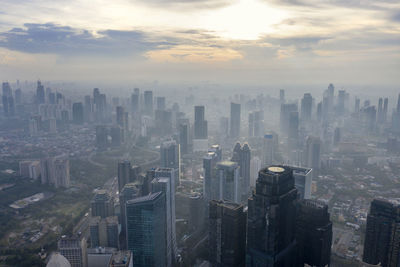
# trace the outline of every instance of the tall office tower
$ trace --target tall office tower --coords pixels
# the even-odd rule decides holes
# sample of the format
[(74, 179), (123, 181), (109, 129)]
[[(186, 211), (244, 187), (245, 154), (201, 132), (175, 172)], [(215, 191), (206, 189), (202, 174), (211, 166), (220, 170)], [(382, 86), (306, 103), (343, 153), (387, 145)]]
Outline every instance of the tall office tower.
[(171, 186), (171, 182), (169, 178), (163, 178), (154, 178), (151, 183), (152, 187), (152, 193), (161, 192), (163, 193), (165, 200), (165, 216), (164, 220), (166, 227), (166, 244), (167, 256), (166, 254), (167, 262), (167, 266), (173, 266), (175, 261), (176, 255), (176, 234), (173, 230), (173, 224), (175, 224), (175, 217), (172, 213), (172, 206), (176, 206), (172, 202), (172, 194), (174, 194), (174, 190)]
[(383, 122), (383, 99), (381, 98), (379, 98), (378, 104), (377, 119), (378, 124), (382, 124)]
[(341, 129), (340, 127), (336, 127), (334, 131), (333, 144), (336, 146), (340, 143), (341, 139)]
[(216, 178), (215, 169), (216, 165), (220, 160), (217, 153), (213, 152), (214, 151), (209, 151), (203, 158), (203, 174), (204, 178), (203, 185), (203, 192), (204, 198), (207, 204), (211, 199), (217, 199), (217, 195), (216, 195), (214, 190), (217, 183)]
[(98, 216), (102, 218), (105, 218), (110, 216), (114, 216), (114, 203), (113, 199), (110, 195), (106, 190), (98, 190), (91, 201), (91, 216), (94, 217)]
[(131, 163), (128, 161), (122, 161), (118, 163), (118, 185), (119, 191), (120, 193), (122, 189), (127, 183), (132, 182), (130, 176), (131, 178), (131, 168), (132, 170)]
[(126, 205), (127, 239), (127, 247), (134, 255), (133, 267), (160, 267), (167, 266), (166, 239), (165, 208), (165, 200), (164, 193), (160, 192), (159, 192), (127, 201)]
[(311, 197), (312, 174), (312, 170), (311, 168), (307, 168), (292, 166), (286, 166), (291, 169), (292, 169), (293, 173), (293, 176), (295, 180), (295, 186), (299, 194), (299, 199), (310, 199)]
[(400, 262), (400, 252), (399, 248), (400, 242), (400, 203), (394, 200), (378, 198), (373, 200), (371, 203), (370, 211), (367, 217), (366, 231), (364, 244), (363, 261), (370, 264), (376, 264), (380, 263), (382, 267), (399, 266)]
[[(152, 183), (152, 193), (155, 193), (157, 191), (162, 191), (167, 194), (168, 192), (166, 191), (167, 187), (161, 187), (167, 185), (169, 190), (169, 194), (165, 196), (166, 200), (166, 204), (165, 202), (168, 217), (167, 220), (170, 221), (170, 228), (168, 228), (168, 234), (171, 238), (172, 258), (175, 261), (177, 253), (176, 232), (176, 223), (175, 225), (176, 220), (175, 213), (176, 215), (175, 206), (175, 192), (176, 170), (172, 168), (156, 168), (154, 171), (154, 179), (157, 181), (163, 181), (163, 185), (156, 184)], [(169, 180), (169, 185), (165, 184), (165, 180)]]
[(310, 266), (315, 266), (322, 267), (330, 264), (330, 259), (332, 240), (332, 224), (328, 210), (328, 206), (325, 204), (316, 200), (307, 199), (299, 201), (296, 217), (296, 230), (297, 252), (297, 266), (304, 266), (304, 264), (308, 264)]
[(274, 162), (274, 142), (275, 144), (274, 135), (272, 134), (265, 134), (263, 140), (262, 160), (262, 165), (267, 166), (272, 165)]
[(284, 104), (285, 102), (285, 90), (284, 89), (280, 89), (280, 95), (279, 100), (280, 98), (280, 104)]
[(299, 118), (297, 110), (296, 112), (290, 112), (289, 117), (289, 134), (288, 132), (289, 148), (292, 149), (296, 149), (298, 146), (298, 138), (299, 122)]
[(5, 116), (8, 117), (12, 116), (15, 114), (15, 110), (14, 99), (12, 94), (12, 90), (8, 82), (3, 82), (2, 87), (2, 97), (3, 111)]
[(188, 154), (189, 152), (190, 134), (190, 125), (188, 122), (184, 122), (179, 124), (179, 142), (182, 155), (183, 154)]
[(45, 92), (44, 87), (41, 83), (40, 81), (37, 82), (36, 97), (36, 103), (39, 104), (44, 104), (45, 102)]
[(145, 115), (152, 116), (153, 114), (153, 92), (151, 91), (144, 91), (144, 111)]
[(97, 104), (100, 94), (100, 92), (99, 88), (94, 88), (93, 91), (93, 98), (94, 104)]
[(136, 181), (132, 183), (127, 183), (122, 189), (119, 194), (120, 212), (121, 235), (121, 247), (122, 249), (126, 249), (127, 244), (126, 243), (126, 203), (127, 201), (148, 194), (142, 194), (142, 184), (138, 181)]
[(101, 247), (106, 247), (119, 248), (118, 225), (118, 216), (111, 216), (104, 218), (98, 216), (90, 218), (89, 226), (91, 246), (92, 248)]
[(311, 94), (309, 93), (305, 93), (301, 101), (301, 120), (307, 122), (308, 122), (311, 120), (312, 114), (312, 104), (313, 100)]
[(23, 100), (22, 90), (19, 88), (15, 90), (15, 102), (17, 105), (22, 104)]
[(175, 186), (179, 186), (180, 180), (180, 145), (174, 140), (169, 140), (171, 141), (166, 141), (161, 144), (160, 149), (160, 166), (164, 168), (170, 168), (174, 169), (175, 173), (175, 183), (174, 181)]
[(255, 187), (257, 178), (258, 177), (258, 173), (261, 168), (261, 164), (262, 162), (260, 158), (258, 157), (254, 157), (251, 159), (250, 166), (250, 185), (251, 187)]
[(102, 122), (106, 122), (106, 114), (107, 108), (106, 95), (104, 94), (100, 94), (98, 89), (96, 88), (95, 87), (94, 95), (95, 113), (96, 121)]
[(321, 158), (320, 160), (321, 154), (321, 141), (319, 137), (310, 136), (307, 138), (306, 145), (304, 158), (305, 162), (304, 163), (306, 167), (311, 168), (316, 172), (320, 169), (320, 164)]
[(246, 266), (283, 267), (288, 267), (295, 266), (296, 243), (295, 238), (295, 222), (297, 195), (297, 191), (294, 185), (294, 177), (290, 168), (282, 166), (270, 166), (260, 170), (256, 184), (256, 188), (248, 202), (247, 233), (247, 245)]
[(249, 113), (248, 126), (249, 126), (248, 131), (248, 135), (249, 137), (256, 136), (262, 136), (262, 135), (264, 132), (264, 126), (263, 115), (263, 111), (256, 111)]
[(90, 95), (86, 95), (84, 98), (84, 119), (86, 122), (90, 122), (92, 119), (92, 115), (93, 105), (92, 100)]
[(208, 133), (207, 122), (205, 119), (205, 107), (203, 106), (195, 106), (194, 109), (195, 114), (194, 127), (194, 138), (197, 139), (207, 139), (208, 137)]
[(172, 128), (173, 124), (172, 119), (172, 112), (169, 110), (156, 110), (155, 113), (155, 125), (156, 133), (157, 133), (161, 136), (171, 135), (173, 129)]
[(245, 265), (246, 237), (246, 214), (243, 205), (236, 203), (212, 200), (209, 207), (209, 258), (213, 266), (228, 267), (241, 267)]
[(327, 100), (326, 107), (328, 113), (332, 111), (333, 111), (334, 105), (334, 86), (331, 82), (328, 87), (326, 91), (325, 91), (323, 96), (326, 97)]
[(346, 91), (344, 90), (339, 90), (338, 93), (337, 110), (336, 110), (338, 115), (343, 115), (345, 112), (345, 105)]
[(166, 108), (166, 98), (164, 97), (156, 97), (156, 106), (157, 110), (165, 110)]
[(84, 120), (84, 113), (83, 104), (80, 102), (76, 103), (73, 103), (72, 108), (72, 112), (73, 122), (76, 124), (82, 124)]
[(234, 138), (238, 138), (240, 135), (240, 130), (241, 110), (241, 105), (236, 103), (231, 103), (230, 110), (230, 137)]
[(61, 255), (65, 257), (71, 265), (71, 267), (87, 267), (86, 239), (84, 238), (72, 237), (70, 238), (66, 237), (62, 237), (58, 242), (58, 249)]
[(240, 186), (245, 197), (245, 199), (247, 199), (249, 191), (250, 191), (250, 171), (251, 151), (249, 146), (246, 142), (242, 147), (240, 143), (236, 143), (236, 144), (233, 151), (233, 155), (231, 161), (238, 163), (239, 167), (239, 173), (241, 180), (241, 184)]
[(68, 188), (70, 185), (70, 170), (69, 159), (68, 159), (64, 157), (58, 157), (53, 160), (54, 178), (54, 186), (57, 188), (61, 187)]
[(357, 113), (360, 111), (360, 99), (359, 98), (355, 98), (355, 105), (354, 112)]
[(215, 188), (213, 187), (212, 189), (217, 196), (216, 200), (226, 200), (231, 202), (240, 203), (241, 201), (241, 196), (242, 192), (240, 182), (240, 178), (239, 167), (236, 162), (228, 161), (222, 161), (217, 163), (216, 170), (216, 183), (218, 183)]
[(289, 131), (290, 120), (290, 116), (291, 112), (297, 112), (297, 104), (283, 104), (281, 105), (280, 120), (280, 126), (281, 132), (287, 136)]
[(388, 106), (388, 98), (386, 98), (384, 99), (383, 114), (383, 122), (385, 123), (387, 122)]
[(117, 106), (116, 109), (116, 120), (117, 126), (118, 124), (121, 128), (125, 128), (125, 124), (124, 115), (125, 112), (123, 107), (121, 106)]
[(138, 113), (140, 110), (140, 104), (139, 106), (140, 100), (139, 102), (140, 98), (139, 92), (137, 93), (133, 93), (131, 96), (131, 111), (134, 113)]

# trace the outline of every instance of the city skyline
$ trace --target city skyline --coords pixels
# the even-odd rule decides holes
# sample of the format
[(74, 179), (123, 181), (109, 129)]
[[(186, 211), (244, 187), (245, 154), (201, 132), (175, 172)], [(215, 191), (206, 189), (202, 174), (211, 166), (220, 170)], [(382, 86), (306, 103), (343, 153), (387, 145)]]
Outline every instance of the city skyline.
[[(313, 0), (303, 1), (245, 0), (227, 1), (223, 0), (169, 1), (156, 0), (148, 1), (137, 0), (99, 1), (88, 2), (79, 0), (69, 1), (18, 1), (4, 0), (0, 9), (0, 80), (37, 79), (75, 81), (150, 81), (157, 80), (176, 83), (209, 81), (220, 83), (229, 83), (269, 85), (282, 82), (301, 85), (322, 83), (329, 80), (346, 85), (376, 85), (392, 87), (399, 83), (397, 72), (399, 64), (400, 3), (391, 0), (358, 2), (337, 0), (326, 2)], [(40, 63), (41, 69), (35, 68)]]

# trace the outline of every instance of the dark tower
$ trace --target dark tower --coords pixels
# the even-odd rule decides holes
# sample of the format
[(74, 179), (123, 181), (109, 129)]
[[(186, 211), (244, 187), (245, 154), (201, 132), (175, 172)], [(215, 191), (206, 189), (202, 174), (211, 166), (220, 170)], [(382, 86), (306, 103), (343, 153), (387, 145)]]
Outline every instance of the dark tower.
[(332, 224), (330, 220), (330, 216), (328, 210), (328, 206), (316, 200), (307, 199), (299, 202), (298, 205), (296, 220), (296, 236), (298, 256), (297, 259), (297, 266), (302, 267), (306, 264), (311, 266), (322, 267), (330, 263), (330, 259), (332, 239)]
[(235, 138), (239, 137), (240, 135), (240, 124), (241, 108), (241, 104), (231, 103), (230, 109), (230, 137)]
[(195, 114), (194, 125), (194, 135), (195, 139), (207, 139), (208, 137), (208, 133), (207, 122), (205, 119), (205, 107), (203, 106), (195, 106), (194, 109)]
[(247, 238), (247, 245), (246, 266), (253, 267), (257, 266), (272, 267), (287, 267), (294, 266), (295, 262), (296, 247), (295, 234), (295, 225), (297, 190), (294, 185), (294, 179), (292, 171), (289, 167), (281, 166), (270, 166), (260, 170), (256, 185), (255, 191), (248, 201)]

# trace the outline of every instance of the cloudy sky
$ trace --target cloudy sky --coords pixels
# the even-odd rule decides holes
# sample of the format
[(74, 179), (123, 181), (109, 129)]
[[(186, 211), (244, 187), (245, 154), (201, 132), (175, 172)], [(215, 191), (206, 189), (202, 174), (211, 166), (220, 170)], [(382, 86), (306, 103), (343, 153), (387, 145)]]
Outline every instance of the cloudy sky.
[(382, 84), (396, 87), (400, 81), (400, 1), (396, 0), (227, 0), (44, 0), (1, 0), (0, 9), (0, 80), (28, 79), (59, 80), (90, 80), (131, 81), (138, 80), (235, 82), (268, 84), (291, 83), (338, 82), (344, 84)]

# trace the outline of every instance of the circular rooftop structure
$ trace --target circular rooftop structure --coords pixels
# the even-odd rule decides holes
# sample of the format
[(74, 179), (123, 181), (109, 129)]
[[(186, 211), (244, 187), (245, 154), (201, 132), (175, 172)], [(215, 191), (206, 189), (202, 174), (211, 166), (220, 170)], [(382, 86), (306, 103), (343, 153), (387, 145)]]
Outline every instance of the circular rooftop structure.
[(71, 265), (67, 259), (59, 253), (57, 252), (53, 254), (52, 253), (50, 260), (47, 264), (46, 267), (71, 267)]
[(276, 166), (270, 166), (272, 167), (268, 167), (268, 171), (276, 173), (282, 173), (286, 170), (284, 168)]

